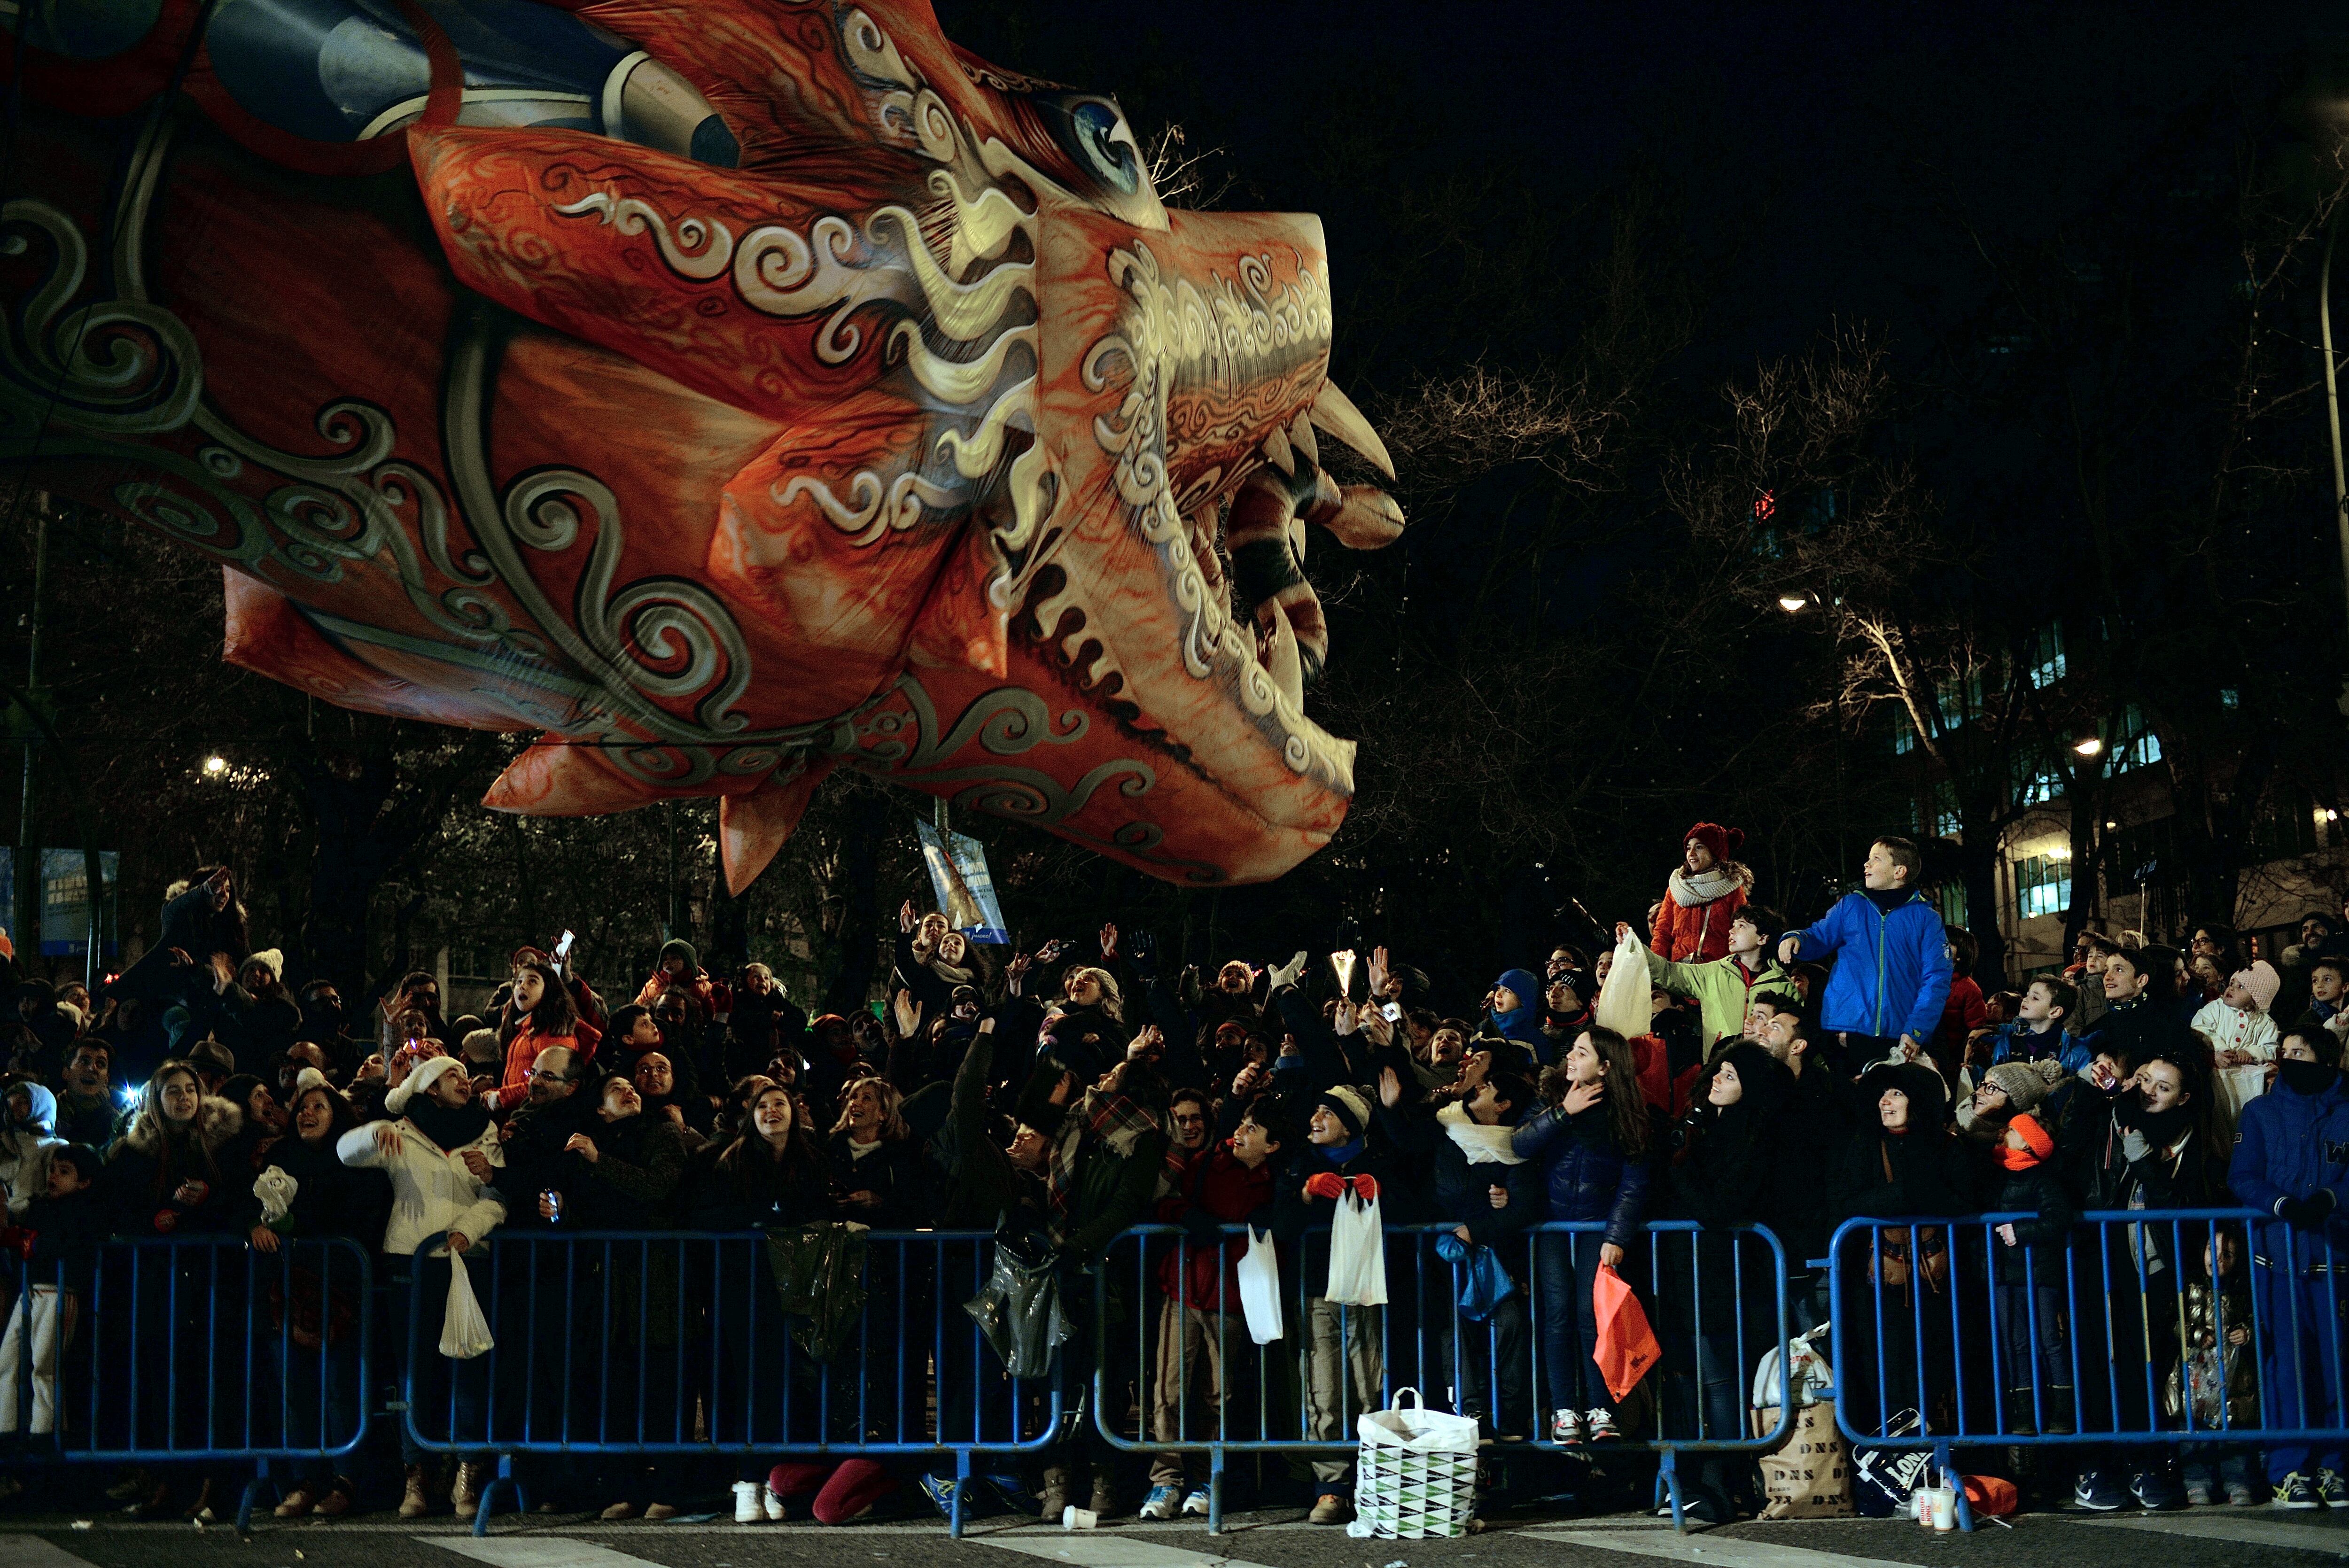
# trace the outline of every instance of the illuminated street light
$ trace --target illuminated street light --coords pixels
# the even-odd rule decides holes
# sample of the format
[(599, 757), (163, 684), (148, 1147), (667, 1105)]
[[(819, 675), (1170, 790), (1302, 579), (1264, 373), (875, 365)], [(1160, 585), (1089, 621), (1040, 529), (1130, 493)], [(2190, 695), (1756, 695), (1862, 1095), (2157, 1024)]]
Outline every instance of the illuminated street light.
[(2104, 749), (2105, 744), (2101, 738), (2092, 736), (2076, 742), (2073, 748), (2080, 757), (2092, 758), (2101, 754)]
[(1799, 613), (1808, 601), (1801, 595), (1788, 593), (1778, 596), (1777, 603), (1782, 610), (1789, 614)]
[(216, 754), (207, 757), (202, 764), (203, 771), (209, 776), (216, 778), (225, 772), (229, 764), (223, 757)]

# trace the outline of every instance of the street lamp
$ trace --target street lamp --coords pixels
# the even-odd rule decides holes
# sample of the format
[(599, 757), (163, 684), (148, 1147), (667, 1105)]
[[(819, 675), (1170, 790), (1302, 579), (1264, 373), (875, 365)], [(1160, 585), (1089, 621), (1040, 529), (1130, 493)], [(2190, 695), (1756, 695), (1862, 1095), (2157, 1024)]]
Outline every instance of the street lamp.
[(1777, 600), (1778, 606), (1784, 611), (1789, 614), (1799, 613), (1805, 606), (1807, 601), (1803, 595), (1788, 593), (1780, 595)]
[(2100, 738), (2090, 736), (2076, 742), (2073, 748), (2075, 753), (2083, 758), (2091, 758), (2097, 757), (2104, 750), (2105, 743)]
[(206, 775), (216, 778), (224, 773), (228, 766), (227, 760), (217, 753), (207, 757), (202, 766)]

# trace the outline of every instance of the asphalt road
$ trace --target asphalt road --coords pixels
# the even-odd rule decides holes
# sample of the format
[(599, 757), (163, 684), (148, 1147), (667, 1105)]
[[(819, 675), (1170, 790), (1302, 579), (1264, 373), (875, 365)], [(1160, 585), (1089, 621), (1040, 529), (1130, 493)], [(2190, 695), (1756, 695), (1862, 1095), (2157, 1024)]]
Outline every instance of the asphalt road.
[(581, 1516), (502, 1517), (491, 1537), (476, 1540), (448, 1518), (407, 1522), (380, 1511), (333, 1522), (283, 1523), (263, 1515), (248, 1540), (227, 1526), (123, 1522), (15, 1512), (0, 1520), (0, 1568), (746, 1568), (805, 1563), (829, 1568), (1036, 1568), (1028, 1557), (1063, 1568), (1641, 1568), (1661, 1559), (1718, 1568), (2141, 1568), (2200, 1563), (2261, 1568), (2349, 1557), (2349, 1511), (2297, 1513), (2224, 1507), (2156, 1514), (2032, 1513), (1964, 1535), (1936, 1535), (1909, 1522), (1865, 1521), (1737, 1524), (1680, 1535), (1656, 1521), (1632, 1514), (1506, 1522), (1463, 1540), (1356, 1541), (1340, 1530), (1305, 1525), (1293, 1509), (1233, 1516), (1215, 1537), (1195, 1522), (1071, 1532), (999, 1516), (977, 1522), (959, 1543), (931, 1520), (831, 1528), (792, 1522), (740, 1526), (718, 1522), (606, 1525)]

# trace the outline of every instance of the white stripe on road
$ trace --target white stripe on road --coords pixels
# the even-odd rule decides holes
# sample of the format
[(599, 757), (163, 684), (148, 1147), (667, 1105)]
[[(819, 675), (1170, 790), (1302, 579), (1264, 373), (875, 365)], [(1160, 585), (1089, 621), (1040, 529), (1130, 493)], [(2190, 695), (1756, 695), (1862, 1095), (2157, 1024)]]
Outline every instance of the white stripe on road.
[(657, 1568), (642, 1559), (589, 1542), (554, 1536), (525, 1537), (417, 1536), (416, 1540), (502, 1568)]
[(2251, 1545), (2303, 1550), (2349, 1557), (2349, 1530), (2315, 1523), (2301, 1524), (2197, 1509), (2189, 1512), (2166, 1512), (2127, 1517), (2107, 1517), (2082, 1522)]
[(91, 1568), (86, 1561), (37, 1536), (27, 1534), (0, 1534), (0, 1568)]
[(1071, 1532), (1060, 1534), (1020, 1537), (992, 1535), (963, 1538), (1081, 1568), (1264, 1568), (1258, 1564), (1227, 1557), (1211, 1551), (1185, 1549), (1156, 1544), (1111, 1533)]
[(1709, 1532), (1692, 1536), (1661, 1531), (1649, 1534), (1620, 1531), (1537, 1531), (1524, 1532), (1526, 1538), (1578, 1545), (1594, 1550), (1636, 1554), (1721, 1568), (1913, 1568), (1912, 1564), (1816, 1551), (1744, 1539), (1729, 1538)]

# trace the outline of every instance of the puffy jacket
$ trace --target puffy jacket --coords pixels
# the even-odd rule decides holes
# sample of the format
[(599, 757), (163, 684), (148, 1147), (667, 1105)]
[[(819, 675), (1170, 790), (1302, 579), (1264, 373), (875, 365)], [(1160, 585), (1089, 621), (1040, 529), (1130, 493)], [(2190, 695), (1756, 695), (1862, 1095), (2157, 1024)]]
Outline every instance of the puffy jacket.
[(2000, 1065), (2009, 1061), (2029, 1061), (2053, 1056), (2070, 1072), (2075, 1075), (2085, 1071), (2093, 1059), (2093, 1051), (2079, 1037), (2065, 1030), (2060, 1023), (2054, 1027), (2036, 1032), (2022, 1020), (2016, 1019), (1999, 1026), (1995, 1033), (1989, 1065)]
[[(496, 1192), (472, 1175), (461, 1158), (463, 1150), (442, 1150), (410, 1122), (403, 1119), (395, 1123), (402, 1137), (399, 1152), (387, 1157), (377, 1149), (376, 1139), (379, 1122), (364, 1124), (343, 1134), (336, 1145), (337, 1157), (348, 1167), (386, 1170), (391, 1180), (393, 1200), (381, 1250), (391, 1255), (411, 1255), (420, 1247), (436, 1250), (445, 1233), (454, 1230), (472, 1242), (480, 1242), (506, 1217), (506, 1209)], [(497, 1150), (494, 1129), (485, 1130), (481, 1143), (469, 1146), (493, 1154)]]
[(1755, 990), (1790, 999), (1797, 995), (1791, 978), (1775, 958), (1762, 953), (1760, 968), (1749, 970), (1738, 958), (1728, 956), (1703, 964), (1673, 963), (1651, 951), (1648, 963), (1651, 982), (1679, 995), (1692, 995), (1699, 1002), (1707, 1055), (1717, 1041), (1743, 1037), (1747, 1004)]
[(1512, 1150), (1526, 1160), (1540, 1161), (1546, 1181), (1549, 1222), (1606, 1222), (1605, 1240), (1628, 1250), (1637, 1239), (1648, 1192), (1651, 1171), (1646, 1161), (1624, 1159), (1613, 1137), (1607, 1107), (1602, 1102), (1570, 1119), (1557, 1107), (1548, 1107), (1519, 1126), (1512, 1139)]
[(2332, 1193), (2334, 1205), (2327, 1222), (2334, 1245), (2349, 1242), (2349, 1088), (2338, 1078), (2322, 1092), (2313, 1096), (2296, 1093), (2282, 1081), (2244, 1106), (2239, 1119), (2236, 1143), (2227, 1179), (2229, 1187), (2246, 1206), (2272, 1214), (2283, 1199), (2310, 1197), (2321, 1188)]
[(1940, 1025), (1953, 976), (1941, 913), (1919, 894), (1886, 913), (1863, 892), (1846, 895), (1818, 922), (1798, 934), (1800, 960), (1835, 962), (1820, 1009), (1826, 1029), (1887, 1037), (1905, 1033), (1920, 1042), (1929, 1041)]

